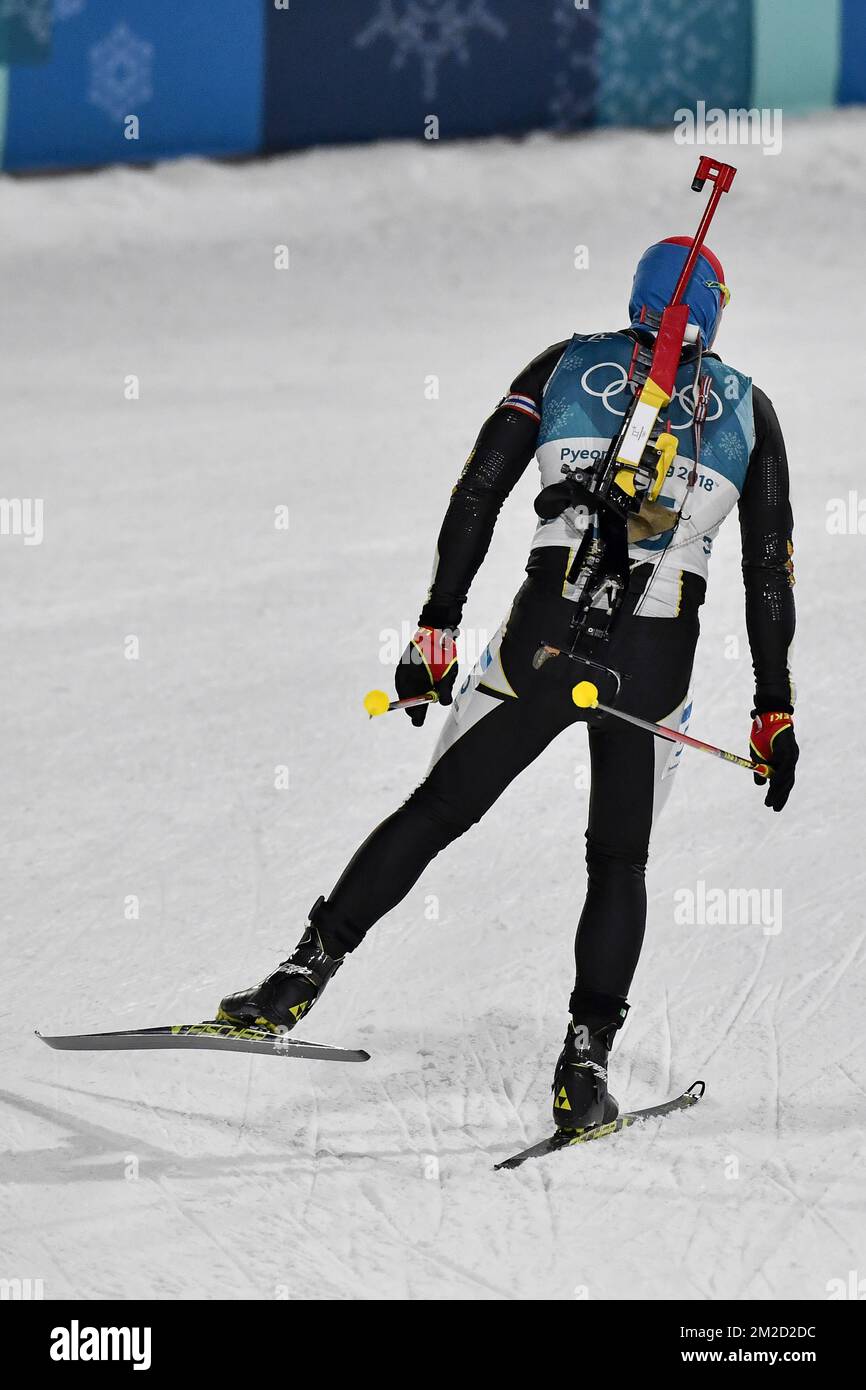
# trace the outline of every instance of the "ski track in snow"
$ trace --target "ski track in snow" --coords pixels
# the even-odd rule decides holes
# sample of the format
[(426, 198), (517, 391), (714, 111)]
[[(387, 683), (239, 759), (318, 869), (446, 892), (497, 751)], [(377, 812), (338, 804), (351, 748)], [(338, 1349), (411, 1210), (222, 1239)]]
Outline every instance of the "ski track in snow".
[[(824, 1298), (828, 1280), (863, 1268), (864, 1040), (862, 828), (846, 711), (859, 706), (865, 676), (861, 606), (866, 538), (827, 535), (825, 503), (863, 485), (852, 438), (861, 329), (851, 301), (851, 254), (866, 211), (865, 117), (854, 111), (788, 123), (778, 159), (746, 148), (712, 236), (734, 291), (719, 348), (772, 395), (788, 438), (796, 519), (800, 773), (789, 809), (773, 818), (747, 776), (687, 751), (653, 845), (646, 944), (611, 1073), (614, 1092), (628, 1109), (664, 1099), (703, 1075), (708, 1093), (694, 1111), (506, 1173), (492, 1164), (547, 1133), (550, 1079), (565, 1027), (588, 795), (574, 781), (588, 754), (579, 732), (558, 741), (468, 836), (439, 858), (341, 973), (303, 1031), (314, 1039), (368, 1048), (372, 1062), (349, 1066), (204, 1054), (60, 1054), (41, 1047), (31, 1031), (143, 1025), (208, 1017), (224, 991), (261, 977), (297, 938), (305, 913), (367, 833), (422, 777), (442, 714), (417, 733), (404, 718), (366, 722), (362, 693), (391, 679), (378, 657), (383, 631), (415, 620), (447, 496), (480, 423), (523, 362), (559, 337), (622, 325), (632, 266), (648, 241), (694, 227), (702, 204), (687, 191), (694, 157), (663, 135), (604, 131), (574, 139), (327, 150), (233, 167), (194, 162), (30, 181), (5, 179), (0, 219), (4, 288), (4, 495), (44, 497), (45, 542), (3, 536), (4, 933), (9, 1015), (2, 1035), (1, 1277), (43, 1278), (47, 1298)], [(751, 697), (735, 517), (716, 543), (695, 678), (694, 732), (736, 749), (746, 743)], [(528, 474), (506, 506), (465, 618), (491, 635), (519, 585), (532, 531), (535, 477)], [(710, 887), (782, 889), (783, 929), (677, 924), (673, 894), (702, 880)], [(590, 247), (591, 272), (573, 270), (574, 244)], [(273, 270), (274, 246), (290, 245), (291, 270)], [(271, 523), (279, 503), (291, 508), (287, 535)], [(274, 767), (286, 763), (291, 789), (274, 790)], [(126, 635), (139, 636), (140, 660), (123, 659)], [(140, 400), (123, 399), (128, 373), (141, 380)], [(128, 894), (140, 897), (139, 921), (123, 918)], [(423, 394), (428, 375), (441, 378), (438, 401)]]

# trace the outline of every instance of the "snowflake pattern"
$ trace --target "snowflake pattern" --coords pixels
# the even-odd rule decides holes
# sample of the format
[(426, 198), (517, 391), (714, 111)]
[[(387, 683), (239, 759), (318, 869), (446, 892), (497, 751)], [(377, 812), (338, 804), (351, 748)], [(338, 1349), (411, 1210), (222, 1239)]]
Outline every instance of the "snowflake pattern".
[(561, 131), (579, 129), (593, 124), (598, 83), (595, 52), (600, 21), (596, 10), (591, 8), (581, 11), (576, 9), (573, 0), (555, 0), (553, 15), (555, 60), (553, 70), (553, 86), (548, 108), (552, 128)]
[(569, 416), (570, 407), (568, 402), (561, 397), (545, 403), (544, 412), (544, 438), (556, 437), (557, 431), (565, 427)]
[(417, 56), (421, 63), (424, 99), (428, 101), (436, 97), (440, 64), (452, 56), (465, 66), (469, 61), (468, 37), (473, 31), (484, 32), (502, 40), (507, 36), (508, 28), (489, 8), (487, 0), (470, 0), (464, 5), (458, 0), (385, 0), (379, 0), (378, 14), (355, 37), (356, 47), (365, 48), (380, 38), (390, 39), (394, 46), (392, 68), (402, 69), (410, 57)]
[(115, 120), (121, 120), (151, 98), (153, 45), (137, 37), (123, 22), (117, 24), (105, 38), (90, 48), (91, 78), (88, 100), (105, 110)]
[(744, 441), (741, 434), (728, 430), (718, 436), (713, 443), (713, 450), (734, 465), (742, 464), (746, 458), (746, 450)]
[(581, 372), (584, 368), (584, 364), (581, 358), (580, 354), (569, 354), (567, 351), (565, 356), (561, 361), (558, 368), (559, 371), (565, 374), (572, 372)]
[[(742, 0), (669, 0), (661, 7), (652, 0), (605, 0), (604, 28), (599, 57), (602, 89), (597, 118), (603, 122), (651, 125), (667, 122), (679, 106), (691, 104), (699, 94), (711, 104), (737, 92), (738, 47), (727, 39), (742, 20)], [(636, 72), (636, 54), (654, 54), (652, 64), (643, 64)], [(713, 43), (707, 42), (706, 35), (713, 33)]]

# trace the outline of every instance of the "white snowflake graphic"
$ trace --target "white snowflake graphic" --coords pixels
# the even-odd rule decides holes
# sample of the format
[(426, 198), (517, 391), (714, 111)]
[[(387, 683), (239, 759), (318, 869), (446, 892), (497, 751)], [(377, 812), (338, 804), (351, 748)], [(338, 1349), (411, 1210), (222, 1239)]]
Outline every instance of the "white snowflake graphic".
[[(604, 0), (604, 25), (602, 30), (598, 4), (577, 11), (573, 0), (553, 0), (554, 60), (551, 66), (551, 94), (548, 106), (554, 129), (574, 129), (597, 123), (665, 124), (679, 105), (691, 106), (698, 95), (708, 98), (708, 104), (738, 90), (738, 47), (728, 39), (742, 21), (743, 3), (736, 0)], [(651, 63), (640, 59), (651, 54)]]
[(52, 0), (0, 0), (0, 20), (15, 20), (28, 31), (34, 41), (41, 44), (47, 44), (51, 38), (52, 26)]
[(556, 399), (545, 403), (545, 434), (549, 437), (556, 437), (556, 431), (565, 426), (568, 420), (570, 407), (567, 401), (560, 399)]
[(356, 35), (356, 45), (364, 49), (379, 38), (389, 38), (395, 47), (391, 66), (400, 70), (409, 58), (415, 56), (421, 61), (424, 99), (429, 101), (436, 96), (440, 63), (449, 58), (455, 58), (465, 66), (469, 61), (468, 39), (472, 32), (483, 32), (502, 40), (507, 36), (508, 28), (490, 9), (486, 0), (431, 0), (379, 0), (378, 12), (366, 27)]
[(137, 37), (123, 22), (117, 24), (108, 35), (90, 49), (91, 76), (88, 100), (105, 110), (113, 119), (118, 120), (135, 111), (152, 97), (152, 67), (153, 45)]
[[(737, 49), (727, 38), (735, 29), (740, 9), (739, 0), (668, 0), (662, 8), (648, 0), (606, 0), (603, 91), (599, 114), (601, 120), (621, 120), (624, 111), (629, 124), (664, 124), (678, 106), (690, 104), (698, 93), (709, 98), (735, 88)], [(634, 67), (636, 53), (650, 51), (657, 58), (636, 82)], [(700, 36), (702, 23), (711, 16), (714, 39), (709, 47)]]
[(743, 462), (746, 455), (745, 445), (740, 435), (732, 431), (726, 431), (715, 440), (715, 449), (727, 459), (734, 464)]

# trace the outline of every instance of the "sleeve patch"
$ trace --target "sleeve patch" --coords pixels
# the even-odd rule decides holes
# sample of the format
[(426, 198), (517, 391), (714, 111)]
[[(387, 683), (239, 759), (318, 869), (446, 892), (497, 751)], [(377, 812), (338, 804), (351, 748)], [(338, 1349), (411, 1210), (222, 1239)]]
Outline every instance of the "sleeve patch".
[(537, 422), (541, 423), (541, 413), (535, 401), (531, 398), (524, 395), (511, 393), (500, 401), (498, 408), (512, 409), (527, 414)]

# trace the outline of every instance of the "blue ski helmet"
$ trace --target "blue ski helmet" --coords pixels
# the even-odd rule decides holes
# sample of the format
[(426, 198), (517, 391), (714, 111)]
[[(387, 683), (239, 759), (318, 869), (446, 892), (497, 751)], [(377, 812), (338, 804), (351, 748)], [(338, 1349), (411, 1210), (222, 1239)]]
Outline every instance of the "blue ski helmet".
[[(673, 237), (653, 245), (646, 250), (638, 263), (632, 287), (629, 308), (630, 321), (633, 327), (643, 322), (646, 309), (660, 314), (669, 302), (693, 240), (687, 237)], [(705, 349), (711, 346), (719, 328), (722, 312), (731, 295), (725, 283), (722, 265), (710, 249), (704, 244), (683, 297), (689, 308), (689, 321), (697, 326)]]

